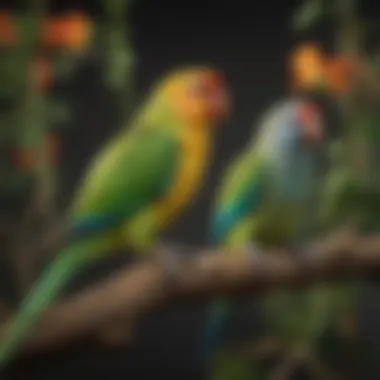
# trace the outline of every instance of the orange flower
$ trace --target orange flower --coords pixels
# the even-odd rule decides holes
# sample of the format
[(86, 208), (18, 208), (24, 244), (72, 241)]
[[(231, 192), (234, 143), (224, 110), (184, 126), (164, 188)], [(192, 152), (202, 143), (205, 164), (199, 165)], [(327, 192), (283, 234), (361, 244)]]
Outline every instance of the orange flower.
[(338, 56), (336, 57), (332, 57), (326, 60), (325, 69), (325, 76), (328, 87), (330, 91), (334, 93), (339, 95), (343, 94), (348, 91), (350, 84), (350, 80), (354, 73), (358, 75), (365, 73), (365, 62), (359, 57)]
[(24, 171), (29, 171), (33, 169), (38, 165), (40, 158), (40, 156), (35, 148), (29, 147), (31, 148), (25, 147), (23, 148), (16, 148), (13, 154), (13, 161), (17, 168), (18, 168)]
[(42, 30), (42, 45), (49, 47), (55, 47), (66, 48), (75, 51), (81, 51), (88, 43), (90, 39), (92, 30), (92, 24), (90, 19), (84, 14), (78, 11), (71, 11), (59, 17), (54, 17), (46, 20), (43, 25)]
[(41, 163), (43, 149), (47, 155), (47, 160), (52, 163), (57, 163), (59, 158), (60, 144), (60, 139), (56, 134), (52, 133), (48, 133), (44, 138), (43, 145), (42, 147), (20, 147), (15, 149), (13, 153), (13, 161), (16, 167), (24, 171), (30, 171), (34, 169), (38, 165)]
[(61, 44), (61, 39), (62, 41), (60, 26), (61, 28), (61, 23), (59, 18), (53, 17), (54, 18), (49, 18), (43, 21), (41, 28), (41, 43), (43, 46), (50, 47), (54, 46), (54, 47), (62, 45)]
[(290, 56), (291, 83), (294, 88), (299, 90), (316, 88), (321, 84), (323, 79), (324, 55), (323, 51), (319, 45), (314, 43), (307, 43), (309, 44), (304, 44), (294, 49)]
[(31, 65), (30, 71), (31, 79), (40, 91), (46, 90), (52, 85), (53, 79), (53, 74), (52, 67), (51, 63), (47, 60), (43, 58), (36, 58)]
[(347, 91), (349, 82), (349, 78), (351, 71), (351, 61), (345, 57), (333, 57), (326, 60), (325, 69), (325, 76), (328, 87), (331, 92), (339, 94), (345, 93)]
[(16, 30), (14, 22), (13, 22), (11, 13), (7, 11), (0, 11), (0, 45), (11, 46), (15, 45), (16, 41)]

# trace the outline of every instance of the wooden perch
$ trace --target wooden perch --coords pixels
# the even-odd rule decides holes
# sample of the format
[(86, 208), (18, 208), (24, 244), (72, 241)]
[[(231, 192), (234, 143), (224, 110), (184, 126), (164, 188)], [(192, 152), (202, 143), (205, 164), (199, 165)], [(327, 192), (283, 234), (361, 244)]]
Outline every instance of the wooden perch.
[(311, 283), (320, 280), (332, 280), (368, 276), (375, 270), (380, 270), (380, 237), (362, 238), (346, 233), (326, 241), (318, 247), (320, 255), (310, 267), (304, 268), (293, 258), (287, 254), (268, 255), (268, 266), (265, 271), (256, 272), (246, 255), (224, 256), (212, 251), (206, 251), (190, 260), (185, 272), (176, 285), (169, 281), (160, 267), (153, 263), (144, 263), (122, 270), (109, 279), (98, 284), (48, 309), (34, 329), (24, 347), (24, 353), (30, 353), (63, 345), (98, 332), (112, 321), (123, 319), (132, 323), (149, 312), (180, 300), (188, 300), (192, 298), (205, 298), (226, 292), (261, 292), (277, 286), (294, 286)]

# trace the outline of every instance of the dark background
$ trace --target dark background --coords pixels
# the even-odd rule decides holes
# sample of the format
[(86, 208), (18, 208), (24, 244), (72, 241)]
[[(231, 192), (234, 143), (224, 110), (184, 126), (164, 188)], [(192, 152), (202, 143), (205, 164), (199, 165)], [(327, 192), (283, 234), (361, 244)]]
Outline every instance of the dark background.
[[(205, 235), (208, 210), (214, 186), (219, 173), (233, 153), (243, 145), (250, 133), (252, 124), (263, 109), (276, 99), (285, 95), (287, 86), (285, 67), (287, 50), (299, 39), (289, 33), (287, 24), (290, 12), (298, 2), (281, 0), (252, 1), (244, 0), (227, 1), (217, 0), (137, 0), (133, 16), (133, 37), (138, 59), (138, 89), (141, 94), (163, 72), (182, 63), (210, 63), (224, 70), (234, 95), (235, 109), (233, 121), (223, 127), (218, 137), (215, 163), (197, 203), (176, 224), (170, 232), (171, 237), (191, 245), (200, 245), (206, 243)], [(19, 362), (19, 368), (15, 368), (14, 376), (21, 379), (66, 379), (71, 376), (79, 376), (83, 378), (148, 379), (155, 377), (170, 379), (199, 379), (200, 375), (196, 365), (197, 340), (202, 321), (202, 305), (187, 304), (150, 317), (143, 321), (136, 335), (136, 345), (130, 349), (113, 349), (103, 350), (82, 344), (66, 350)], [(69, 195), (82, 171), (87, 158), (92, 155), (100, 144), (118, 127), (114, 102), (100, 82), (96, 69), (88, 64), (78, 75), (72, 89), (75, 107), (73, 125), (64, 134), (64, 142), (65, 178), (64, 191)], [(363, 293), (360, 303), (360, 316), (362, 333), (374, 343), (380, 353), (380, 342), (378, 292), (373, 286), (368, 286)], [(54, 10), (84, 6), (92, 15), (97, 15), (98, 9), (96, 1), (54, 1)], [(378, 379), (380, 372), (379, 364), (375, 360), (361, 372), (360, 379)], [(331, 25), (326, 24), (305, 38), (317, 38), (329, 47), (330, 42), (328, 37)], [(365, 12), (372, 15), (379, 13), (379, 3), (366, 1)], [(257, 323), (242, 317), (241, 322), (251, 328), (258, 328)], [(104, 267), (91, 270), (87, 277), (94, 277), (94, 273), (104, 272)], [(113, 262), (110, 266), (120, 266), (120, 262)]]

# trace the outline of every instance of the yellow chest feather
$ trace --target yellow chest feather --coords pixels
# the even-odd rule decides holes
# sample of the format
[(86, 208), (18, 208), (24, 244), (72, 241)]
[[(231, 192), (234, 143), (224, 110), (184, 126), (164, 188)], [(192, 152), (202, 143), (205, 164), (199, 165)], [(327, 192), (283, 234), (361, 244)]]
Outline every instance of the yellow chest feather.
[(211, 139), (210, 132), (204, 129), (197, 131), (187, 131), (181, 134), (181, 153), (178, 168), (171, 187), (163, 199), (158, 202), (156, 206), (160, 222), (162, 228), (166, 225), (183, 210), (196, 194), (200, 188), (205, 170), (209, 162), (211, 150)]

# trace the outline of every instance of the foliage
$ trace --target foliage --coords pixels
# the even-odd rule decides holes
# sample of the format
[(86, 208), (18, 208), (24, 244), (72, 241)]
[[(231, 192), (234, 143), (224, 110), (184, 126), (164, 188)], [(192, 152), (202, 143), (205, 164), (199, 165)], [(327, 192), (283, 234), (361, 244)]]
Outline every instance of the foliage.
[(213, 380), (252, 380), (250, 379), (259, 380), (267, 380), (268, 378), (267, 374), (259, 368), (257, 364), (248, 358), (238, 354), (230, 350), (223, 350), (219, 352), (215, 359), (215, 364), (211, 370), (210, 379)]
[[(96, 20), (80, 9), (70, 9), (57, 14), (49, 14), (46, 10), (46, 2), (36, 0), (28, 3), (28, 7), (20, 13), (9, 9), (0, 11), (0, 80), (2, 84), (0, 91), (0, 136), (1, 156), (0, 175), (1, 181), (0, 194), (1, 216), (8, 226), (12, 222), (14, 240), (21, 241), (20, 231), (26, 231), (30, 225), (34, 226), (39, 223), (45, 227), (55, 220), (57, 212), (57, 199), (60, 195), (59, 176), (61, 161), (61, 132), (63, 127), (70, 125), (71, 107), (68, 95), (59, 96), (56, 90), (57, 86), (68, 88), (70, 83), (83, 63), (97, 56), (93, 54), (100, 45), (102, 50), (98, 56), (106, 57), (106, 62), (100, 62), (105, 83), (116, 91), (116, 95), (123, 100), (120, 104), (120, 114), (132, 103), (134, 58), (125, 16), (126, 11), (130, 9), (130, 4), (126, 1), (103, 1), (105, 20)], [(18, 243), (11, 241), (9, 252), (2, 252), (18, 262), (19, 259), (15, 252), (20, 251)], [(96, 40), (99, 36), (103, 36), (104, 44), (98, 44)]]
[(131, 31), (128, 27), (129, 13), (133, 0), (112, 0), (103, 2), (105, 17), (105, 22), (99, 26), (99, 31), (106, 59), (105, 65), (106, 69), (105, 74), (105, 80), (110, 89), (119, 94), (122, 109), (129, 111), (132, 107), (131, 101), (133, 97), (134, 81), (133, 69), (136, 64), (136, 59), (131, 41)]
[[(319, 25), (328, 17), (334, 17), (335, 27), (335, 51), (329, 54), (325, 52), (322, 44), (312, 41), (300, 43), (291, 50), (288, 59), (291, 91), (296, 94), (322, 94), (326, 95), (340, 117), (344, 127), (342, 135), (330, 144), (329, 151), (329, 167), (325, 177), (320, 196), (320, 220), (324, 233), (348, 223), (354, 224), (362, 232), (368, 233), (378, 231), (380, 224), (380, 172), (377, 167), (379, 161), (380, 131), (379, 126), (380, 80), (379, 71), (373, 70), (377, 65), (375, 56), (364, 53), (363, 23), (357, 15), (354, 0), (343, 1), (305, 0), (292, 16), (292, 29), (307, 39), (307, 33)], [(312, 311), (304, 302), (305, 308), (289, 301), (297, 302), (295, 296), (288, 299), (274, 299), (277, 303), (277, 309), (273, 309), (267, 316), (271, 322), (268, 332), (280, 340), (285, 346), (283, 353), (284, 358), (288, 355), (297, 336), (306, 330), (306, 341), (310, 340), (313, 357), (320, 363), (320, 367), (332, 368), (336, 374), (347, 376), (347, 370), (357, 357), (349, 356), (348, 347), (353, 352), (365, 352), (356, 335), (356, 322), (355, 315), (357, 294), (359, 286), (356, 282), (327, 288), (321, 292), (309, 293), (306, 297), (322, 297), (319, 310)], [(225, 365), (220, 359), (218, 368), (214, 370), (214, 379), (225, 379), (222, 368), (226, 366), (230, 371), (251, 371), (247, 378), (257, 378), (244, 362), (237, 363), (236, 352), (226, 352), (224, 359)], [(293, 372), (280, 378), (295, 379)], [(334, 356), (335, 366), (326, 356)], [(307, 326), (314, 321), (315, 330)], [(311, 302), (313, 306), (318, 306), (318, 302)], [(314, 375), (309, 367), (308, 375)], [(229, 378), (234, 379), (236, 374), (231, 374)], [(308, 337), (307, 332), (316, 332)]]
[(302, 32), (306, 31), (314, 27), (317, 23), (321, 21), (330, 8), (331, 4), (324, 0), (307, 0), (294, 12), (291, 25), (294, 30)]

